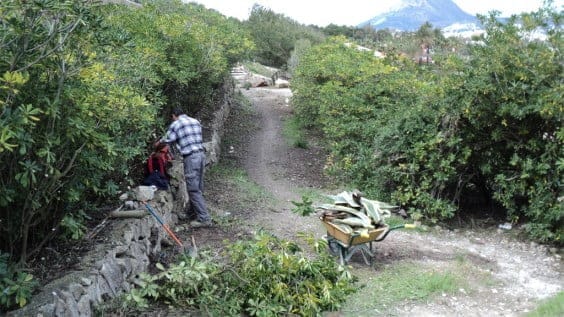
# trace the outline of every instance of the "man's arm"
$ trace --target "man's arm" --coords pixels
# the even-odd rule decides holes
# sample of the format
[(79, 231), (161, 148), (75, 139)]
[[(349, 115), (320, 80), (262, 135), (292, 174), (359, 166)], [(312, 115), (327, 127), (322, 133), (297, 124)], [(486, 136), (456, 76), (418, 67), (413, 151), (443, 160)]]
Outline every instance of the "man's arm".
[(169, 144), (174, 142), (176, 140), (172, 138), (171, 139), (170, 134), (167, 133), (166, 135), (162, 137), (159, 141), (161, 143), (165, 143)]
[(161, 143), (165, 143), (170, 144), (176, 141), (178, 138), (176, 131), (174, 130), (172, 125), (171, 125), (168, 130), (165, 136), (164, 136), (155, 143), (155, 147), (156, 146)]

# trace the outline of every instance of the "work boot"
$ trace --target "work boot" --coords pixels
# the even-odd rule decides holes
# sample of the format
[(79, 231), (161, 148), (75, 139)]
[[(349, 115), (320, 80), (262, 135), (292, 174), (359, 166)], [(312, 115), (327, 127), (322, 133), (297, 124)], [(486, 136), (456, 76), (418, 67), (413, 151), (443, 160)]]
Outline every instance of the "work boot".
[(209, 227), (213, 225), (212, 220), (210, 220), (203, 222), (196, 220), (190, 222), (190, 226), (195, 228), (202, 227)]
[(179, 214), (178, 215), (178, 219), (184, 221), (189, 221), (196, 220), (197, 218), (197, 216), (193, 214), (181, 213)]

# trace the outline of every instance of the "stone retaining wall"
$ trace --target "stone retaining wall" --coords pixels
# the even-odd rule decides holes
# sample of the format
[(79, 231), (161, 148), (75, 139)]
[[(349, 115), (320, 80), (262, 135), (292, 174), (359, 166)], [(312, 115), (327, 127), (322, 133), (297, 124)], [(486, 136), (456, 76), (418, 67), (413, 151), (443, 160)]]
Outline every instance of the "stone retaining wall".
[[(140, 272), (147, 271), (151, 256), (159, 254), (162, 244), (171, 242), (157, 221), (148, 213), (144, 218), (110, 219), (109, 232), (105, 244), (97, 246), (80, 260), (81, 270), (73, 272), (44, 286), (40, 294), (33, 297), (27, 306), (19, 310), (8, 312), (7, 316), (46, 316), (92, 316), (94, 307), (131, 289)], [(157, 191), (154, 198), (149, 203), (157, 212), (163, 221), (171, 226), (177, 223), (177, 213), (183, 212), (189, 203), (186, 191), (181, 160), (175, 160), (170, 171), (172, 175), (171, 189), (167, 191)], [(225, 84), (224, 102), (216, 112), (211, 123), (212, 135), (211, 140), (205, 144), (207, 153), (207, 165), (213, 165), (219, 161), (223, 125), (228, 116), (233, 100), (234, 84), (230, 81)]]

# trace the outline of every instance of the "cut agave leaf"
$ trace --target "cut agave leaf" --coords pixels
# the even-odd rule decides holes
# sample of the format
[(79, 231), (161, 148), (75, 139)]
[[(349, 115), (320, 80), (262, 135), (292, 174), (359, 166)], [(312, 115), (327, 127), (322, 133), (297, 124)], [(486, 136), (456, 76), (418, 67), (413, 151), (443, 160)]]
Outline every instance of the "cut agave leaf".
[(340, 205), (328, 204), (323, 204), (321, 205), (320, 205), (316, 208), (327, 210), (341, 211), (348, 212), (357, 212), (360, 210), (349, 207)]
[(380, 210), (380, 213), (381, 218), (387, 218), (391, 217), (391, 211), (387, 209)]
[(375, 227), (369, 223), (368, 223), (357, 217), (347, 217), (349, 218), (339, 219), (335, 219), (331, 222), (335, 223), (344, 224), (348, 225), (352, 227), (360, 227), (369, 228), (371, 229)]
[(343, 205), (348, 205), (348, 203), (346, 199), (345, 198), (338, 195), (328, 195), (326, 196), (334, 201), (334, 204)]
[(357, 209), (352, 208), (338, 205), (323, 204), (323, 205), (318, 206), (318, 208), (326, 210), (342, 212), (345, 212), (350, 214), (356, 217), (360, 218), (367, 223), (371, 223), (370, 219), (366, 214), (361, 211)]
[(365, 199), (361, 199), (361, 202), (366, 213), (372, 220), (374, 224), (380, 224), (382, 220), (378, 211), (377, 206), (376, 206), (370, 201)]
[(361, 198), (361, 201), (369, 201), (373, 204), (379, 206), (376, 208), (381, 209), (395, 209), (399, 207), (383, 202), (375, 200), (371, 200), (363, 198)]
[(354, 201), (352, 194), (353, 193), (347, 192), (349, 191), (345, 191), (337, 195), (338, 196), (343, 199), (345, 199), (347, 203), (350, 207), (359, 208), (361, 207), (358, 203)]
[(354, 231), (353, 230), (349, 225), (343, 224), (336, 224), (337, 227), (341, 229), (341, 231), (346, 232), (344, 233), (350, 234)]

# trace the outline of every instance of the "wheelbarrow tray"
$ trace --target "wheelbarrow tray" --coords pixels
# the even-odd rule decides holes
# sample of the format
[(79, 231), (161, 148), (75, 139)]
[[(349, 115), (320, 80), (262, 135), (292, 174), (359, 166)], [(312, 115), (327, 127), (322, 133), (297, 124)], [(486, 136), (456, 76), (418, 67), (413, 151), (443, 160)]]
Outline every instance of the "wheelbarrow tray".
[(357, 233), (349, 233), (345, 232), (339, 227), (335, 224), (329, 221), (322, 220), (328, 234), (339, 241), (345, 247), (362, 244), (374, 241), (385, 235), (389, 229), (389, 225), (382, 225), (382, 226), (368, 231), (368, 236), (362, 236)]

